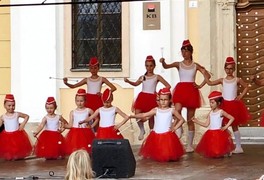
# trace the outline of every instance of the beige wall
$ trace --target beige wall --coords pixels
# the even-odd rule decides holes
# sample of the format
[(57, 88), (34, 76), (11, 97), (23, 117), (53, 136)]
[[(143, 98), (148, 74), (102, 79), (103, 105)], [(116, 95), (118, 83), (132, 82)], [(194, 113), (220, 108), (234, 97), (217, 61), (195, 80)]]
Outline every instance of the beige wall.
[[(186, 12), (187, 16), (187, 28), (186, 37), (190, 39), (194, 47), (194, 61), (198, 63), (203, 66), (212, 73), (212, 79), (214, 80), (224, 76), (225, 74), (223, 69), (225, 58), (228, 56), (236, 56), (235, 49), (235, 0), (230, 0), (227, 2), (224, 0), (209, 0), (197, 1), (198, 5), (197, 7), (189, 7), (189, 0), (186, 0), (187, 8)], [(208, 108), (208, 102), (207, 97), (209, 93), (213, 90), (221, 90), (221, 86), (211, 86), (205, 85), (201, 90), (203, 96)], [(204, 79), (200, 72), (198, 73), (197, 82), (200, 82)]]
[[(10, 35), (11, 31), (10, 26), (10, 8), (5, 7), (7, 8), (0, 8), (0, 58), (0, 72), (1, 76), (0, 81), (0, 102), (4, 102), (3, 101), (4, 97), (6, 93), (10, 93), (11, 87), (11, 51), (10, 47), (11, 39)], [(0, 0), (0, 4), (10, 4), (9, 0), (2, 0), (1, 2)], [(4, 111), (3, 107), (1, 103), (0, 108), (1, 115)]]
[[(207, 69), (208, 69), (207, 65), (211, 62), (209, 58), (202, 58), (204, 57), (203, 53), (205, 52), (203, 48), (209, 48), (207, 47), (201, 47), (201, 43), (202, 39), (201, 38), (201, 34), (204, 33), (202, 27), (201, 29), (201, 25), (204, 26), (206, 25), (202, 23), (201, 22), (200, 18), (205, 18), (200, 16), (202, 16), (201, 10), (202, 12), (202, 9), (200, 4), (198, 4), (198, 7), (189, 7), (189, 5), (187, 2), (187, 30), (186, 34), (187, 33), (186, 37), (190, 40), (192, 44), (194, 49), (193, 56), (194, 61), (205, 67)], [(207, 97), (209, 89), (207, 85), (205, 85), (201, 90), (201, 92), (204, 98), (204, 105), (208, 104), (207, 103)], [(197, 84), (201, 83), (204, 79), (203, 75), (201, 73), (197, 73), (196, 80)]]
[(199, 57), (199, 52), (198, 48), (199, 42), (199, 28), (198, 30), (199, 24), (199, 18), (198, 20), (199, 13), (199, 9), (195, 7), (191, 8), (187, 7), (187, 38), (190, 39), (191, 43), (192, 44), (194, 48), (194, 52), (193, 57), (195, 61), (199, 62), (200, 61), (198, 57)]

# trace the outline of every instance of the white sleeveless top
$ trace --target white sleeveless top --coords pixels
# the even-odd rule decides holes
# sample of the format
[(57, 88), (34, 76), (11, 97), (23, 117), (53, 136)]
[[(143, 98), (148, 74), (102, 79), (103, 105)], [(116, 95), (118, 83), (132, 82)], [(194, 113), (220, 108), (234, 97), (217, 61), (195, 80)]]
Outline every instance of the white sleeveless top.
[(158, 82), (157, 77), (157, 75), (152, 75), (154, 76), (145, 76), (145, 80), (142, 81), (142, 92), (154, 94), (156, 91), (156, 87)]
[(209, 117), (210, 115), (210, 122), (209, 129), (212, 130), (217, 130), (221, 129), (222, 125), (223, 117), (221, 116), (222, 110), (220, 110), (216, 112), (211, 111)]
[(114, 126), (115, 122), (116, 110), (116, 106), (115, 108), (114, 106), (109, 108), (105, 108), (103, 107), (99, 108), (100, 116), (99, 127), (107, 127)]
[(8, 132), (13, 132), (18, 130), (19, 129), (19, 125), (18, 114), (17, 112), (13, 112), (15, 113), (11, 116), (8, 116), (4, 114), (3, 117), (3, 119), (5, 127), (5, 131)]
[(179, 65), (179, 72), (180, 82), (194, 82), (195, 80), (196, 70), (197, 68), (195, 63), (192, 63), (192, 64), (188, 66), (186, 65), (182, 62), (180, 62)]
[(223, 86), (222, 95), (225, 100), (234, 100), (237, 96), (237, 78), (234, 78), (230, 80), (227, 80), (225, 77), (223, 80)]
[(58, 115), (57, 115), (54, 117), (50, 117), (46, 115), (45, 118), (46, 116), (47, 122), (45, 128), (45, 130), (54, 131), (58, 131), (59, 127), (59, 120), (60, 116)]
[(156, 133), (164, 133), (169, 131), (171, 126), (173, 117), (172, 112), (173, 109), (171, 108), (163, 110), (158, 108), (156, 108), (156, 116), (154, 120), (154, 128), (153, 128)]
[(79, 126), (79, 122), (84, 120), (88, 117), (90, 113), (90, 109), (88, 108), (84, 108), (86, 109), (79, 111), (81, 110), (74, 110), (73, 113), (73, 127), (78, 128), (82, 128), (86, 127), (85, 123), (84, 123), (80, 125)]
[(99, 76), (97, 79), (93, 79), (89, 77), (88, 79), (87, 77), (87, 93), (90, 94), (98, 94), (96, 93), (101, 92), (102, 82), (102, 77)]

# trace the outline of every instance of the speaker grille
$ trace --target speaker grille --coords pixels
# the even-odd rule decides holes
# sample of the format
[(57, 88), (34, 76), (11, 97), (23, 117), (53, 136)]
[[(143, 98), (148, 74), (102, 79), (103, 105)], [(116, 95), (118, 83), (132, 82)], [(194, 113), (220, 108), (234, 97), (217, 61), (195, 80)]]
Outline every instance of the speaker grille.
[(122, 139), (118, 140), (114, 139), (107, 139), (105, 140), (95, 140), (93, 141), (92, 152), (92, 164), (93, 170), (96, 174), (96, 177), (105, 178), (126, 178), (134, 176), (135, 173), (136, 163), (130, 144), (128, 140), (126, 139)]

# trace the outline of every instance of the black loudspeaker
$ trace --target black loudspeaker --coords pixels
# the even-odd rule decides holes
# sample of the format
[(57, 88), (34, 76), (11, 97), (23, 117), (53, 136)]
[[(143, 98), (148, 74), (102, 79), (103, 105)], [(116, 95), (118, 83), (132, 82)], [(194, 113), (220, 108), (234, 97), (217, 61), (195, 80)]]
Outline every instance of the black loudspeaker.
[(96, 173), (96, 177), (103, 178), (126, 178), (134, 176), (135, 172), (136, 164), (135, 158), (132, 151), (129, 141), (126, 139), (112, 140), (114, 139), (107, 139), (101, 140), (97, 139), (93, 141), (92, 148), (92, 168), (95, 173)]

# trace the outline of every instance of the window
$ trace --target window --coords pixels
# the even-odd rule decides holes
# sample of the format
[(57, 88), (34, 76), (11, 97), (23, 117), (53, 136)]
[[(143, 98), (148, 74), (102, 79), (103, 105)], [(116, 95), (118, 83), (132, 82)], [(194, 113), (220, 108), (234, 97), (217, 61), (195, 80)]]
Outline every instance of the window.
[[(108, 3), (85, 3), (77, 4), (72, 6), (72, 64), (71, 71), (87, 71), (90, 57), (96, 56), (100, 61), (101, 67), (99, 68), (103, 71), (122, 71), (122, 54), (121, 19), (121, 12), (122, 6), (121, 2), (110, 2)], [(83, 2), (85, 0), (78, 0)]]

